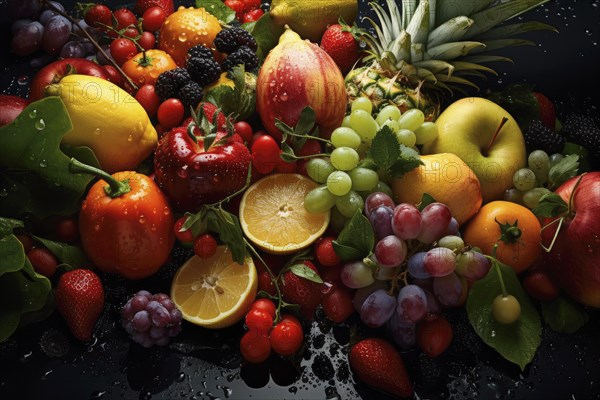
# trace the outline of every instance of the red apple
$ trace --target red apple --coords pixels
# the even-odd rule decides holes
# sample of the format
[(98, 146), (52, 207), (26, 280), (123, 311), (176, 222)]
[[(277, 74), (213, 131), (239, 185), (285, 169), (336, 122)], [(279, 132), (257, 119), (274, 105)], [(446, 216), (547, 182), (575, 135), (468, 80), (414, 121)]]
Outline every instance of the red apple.
[(28, 104), (28, 101), (25, 99), (17, 96), (7, 95), (0, 95), (0, 127), (9, 124), (15, 120), (15, 119), (23, 110)]
[[(560, 287), (573, 298), (582, 304), (593, 307), (600, 308), (600, 172), (592, 172), (572, 178), (559, 187), (555, 192), (570, 206), (570, 210), (563, 215), (553, 218), (548, 218), (542, 221), (542, 226), (547, 226), (542, 232), (542, 243), (548, 247), (557, 234), (556, 241), (550, 252), (545, 254), (545, 269)], [(559, 227), (558, 218), (564, 218), (560, 231), (556, 234)]]

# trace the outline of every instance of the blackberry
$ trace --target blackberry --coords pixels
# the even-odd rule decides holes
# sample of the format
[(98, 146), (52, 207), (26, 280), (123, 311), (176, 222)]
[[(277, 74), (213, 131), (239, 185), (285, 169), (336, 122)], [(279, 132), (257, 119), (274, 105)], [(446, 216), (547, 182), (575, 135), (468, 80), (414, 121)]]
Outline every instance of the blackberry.
[(548, 154), (561, 153), (565, 143), (565, 137), (552, 131), (548, 128), (539, 120), (533, 120), (526, 131), (524, 133), (525, 142), (528, 154), (529, 153), (535, 150), (543, 150)]
[(202, 45), (198, 45), (194, 46), (188, 50), (187, 55), (188, 59), (195, 58), (214, 59), (214, 55), (210, 49)]
[(169, 98), (177, 97), (179, 90), (185, 85), (186, 85), (191, 78), (188, 72), (185, 68), (177, 68), (163, 72), (160, 74), (155, 83), (155, 91), (159, 98), (164, 101)]
[(218, 51), (224, 53), (229, 54), (233, 53), (241, 47), (246, 46), (254, 52), (257, 50), (257, 43), (251, 34), (242, 28), (235, 27), (221, 30), (216, 36), (213, 43)]
[(202, 99), (203, 93), (201, 86), (197, 83), (192, 81), (189, 82), (179, 90), (178, 97), (184, 105), (186, 112), (188, 111), (191, 106), (195, 109)]
[(244, 65), (246, 71), (250, 71), (256, 69), (258, 66), (258, 58), (254, 52), (250, 48), (246, 46), (242, 46), (234, 52), (229, 55), (222, 64), (222, 71), (228, 71), (232, 70), (234, 66), (242, 64)]
[(207, 58), (193, 57), (188, 59), (186, 67), (191, 77), (191, 79), (203, 87), (217, 80), (221, 73), (221, 66), (212, 58)]
[(576, 143), (588, 149), (593, 157), (600, 157), (600, 122), (598, 117), (580, 114), (569, 114), (566, 118), (564, 124), (562, 125), (561, 132), (570, 142)]

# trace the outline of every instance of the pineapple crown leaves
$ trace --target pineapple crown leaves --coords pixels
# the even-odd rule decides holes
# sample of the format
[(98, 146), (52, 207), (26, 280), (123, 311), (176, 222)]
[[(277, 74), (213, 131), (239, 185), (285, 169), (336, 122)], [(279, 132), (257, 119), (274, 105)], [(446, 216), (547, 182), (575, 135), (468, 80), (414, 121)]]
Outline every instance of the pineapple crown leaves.
[(484, 54), (507, 46), (530, 45), (534, 42), (513, 36), (536, 30), (557, 30), (550, 25), (535, 21), (498, 25), (547, 2), (549, 0), (515, 0), (504, 2), (497, 2), (490, 0), (474, 0), (466, 2), (459, 2), (451, 0), (418, 0), (403, 1), (401, 11), (394, 0), (386, 0), (388, 12), (382, 6), (374, 2), (369, 3), (377, 17), (379, 24), (368, 17), (363, 18), (370, 23), (375, 33), (363, 32), (359, 38), (369, 47), (364, 62), (374, 61), (381, 68), (393, 74), (399, 72), (407, 76), (412, 84), (423, 80), (428, 87), (455, 90), (464, 85), (478, 88), (468, 79), (473, 76), (484, 77), (484, 73), (496, 73), (490, 68), (480, 65), (482, 63), (503, 61), (513, 62), (506, 57)]

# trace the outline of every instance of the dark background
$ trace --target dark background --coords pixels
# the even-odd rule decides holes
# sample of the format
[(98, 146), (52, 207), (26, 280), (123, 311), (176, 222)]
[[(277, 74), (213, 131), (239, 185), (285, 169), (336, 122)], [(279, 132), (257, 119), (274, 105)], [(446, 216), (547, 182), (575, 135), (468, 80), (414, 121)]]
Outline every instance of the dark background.
[[(118, 310), (128, 296), (142, 288), (168, 293), (172, 274), (190, 254), (189, 250), (177, 249), (171, 264), (162, 269), (158, 275), (141, 282), (130, 282), (113, 277), (101, 275), (106, 288), (107, 306), (92, 343), (84, 345), (73, 341), (64, 323), (56, 313), (48, 320), (22, 330), (7, 342), (0, 345), (0, 399), (132, 399), (143, 398), (166, 399), (182, 398), (189, 399), (321, 399), (330, 398), (353, 399), (388, 399), (383, 395), (353, 381), (346, 366), (346, 355), (350, 333), (349, 324), (333, 328), (321, 317), (304, 329), (309, 332), (306, 349), (298, 360), (285, 360), (274, 357), (261, 366), (243, 366), (237, 349), (243, 329), (240, 325), (214, 332), (185, 323), (183, 332), (167, 349), (146, 351), (129, 341), (119, 322)], [(591, 320), (581, 331), (572, 335), (557, 334), (544, 325), (542, 343), (534, 360), (524, 371), (503, 359), (482, 343), (472, 330), (462, 309), (447, 313), (455, 329), (455, 338), (448, 352), (431, 362), (414, 350), (402, 354), (420, 399), (600, 399), (598, 372), (600, 368), (600, 314), (590, 309)], [(525, 19), (535, 19), (554, 25), (560, 32), (534, 32), (523, 37), (536, 41), (537, 45), (509, 49), (501, 52), (515, 61), (515, 65), (501, 64), (494, 66), (500, 74), (479, 83), (483, 96), (487, 90), (497, 90), (512, 82), (529, 82), (558, 103), (600, 103), (598, 93), (600, 66), (600, 1), (551, 1), (526, 15)], [(11, 57), (9, 50), (10, 31), (3, 10), (6, 0), (0, 0), (0, 92), (26, 95), (28, 79), (32, 73), (27, 61)], [(358, 331), (363, 335), (382, 335), (377, 331)], [(365, 15), (366, 1), (360, 0), (361, 16)]]

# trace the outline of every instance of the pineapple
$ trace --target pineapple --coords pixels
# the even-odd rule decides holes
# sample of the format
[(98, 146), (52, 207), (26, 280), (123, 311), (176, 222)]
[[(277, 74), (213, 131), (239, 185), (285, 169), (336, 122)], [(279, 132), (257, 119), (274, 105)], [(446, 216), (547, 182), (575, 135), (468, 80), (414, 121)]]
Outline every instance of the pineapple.
[(468, 77), (484, 77), (483, 72), (495, 74), (494, 70), (481, 64), (491, 62), (512, 61), (508, 58), (486, 53), (509, 46), (534, 44), (529, 40), (508, 37), (533, 30), (556, 30), (552, 26), (539, 22), (526, 22), (497, 26), (503, 22), (542, 4), (549, 0), (471, 0), (467, 1), (447, 0), (402, 0), (402, 13), (394, 0), (387, 0), (388, 14), (378, 3), (369, 3), (379, 19), (379, 25), (371, 19), (367, 18), (373, 27), (377, 37), (365, 31), (359, 34), (368, 47), (368, 55), (363, 60), (368, 66), (355, 68), (345, 78), (349, 101), (361, 96), (369, 97), (377, 110), (388, 104), (396, 104), (402, 112), (412, 108), (420, 108), (428, 120), (435, 120), (439, 114), (442, 100), (456, 90), (463, 92), (463, 85), (478, 88)]

